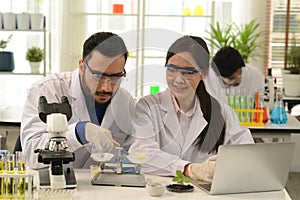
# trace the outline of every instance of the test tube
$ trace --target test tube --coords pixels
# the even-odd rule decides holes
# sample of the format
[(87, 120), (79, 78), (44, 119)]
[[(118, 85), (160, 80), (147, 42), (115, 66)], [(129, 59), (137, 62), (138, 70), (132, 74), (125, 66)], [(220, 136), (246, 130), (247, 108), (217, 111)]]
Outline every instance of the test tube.
[(17, 172), (20, 174), (25, 174), (26, 172), (26, 164), (25, 157), (24, 153), (23, 153), (19, 151), (17, 151), (16, 154), (16, 158)]
[[(9, 199), (14, 198), (14, 178), (10, 177), (6, 177), (5, 181), (5, 185), (6, 197), (7, 198)], [(13, 174), (15, 169), (14, 170), (15, 160), (15, 155), (13, 154), (7, 154), (6, 159), (6, 173), (9, 174)]]
[[(245, 99), (245, 89), (240, 89), (239, 100), (240, 109), (246, 109), (246, 105), (244, 104), (246, 104)], [(246, 112), (241, 112), (240, 115), (240, 121), (242, 122), (246, 122)]]
[(116, 169), (117, 174), (121, 174), (122, 172), (122, 155), (123, 147), (116, 147), (117, 151), (118, 149), (117, 159), (116, 166), (117, 164)]
[[(0, 174), (3, 174), (5, 169), (4, 170), (5, 166), (5, 156), (4, 154), (0, 154)], [(0, 177), (0, 199), (3, 199), (4, 195), (5, 197), (4, 182), (4, 178), (2, 177)]]
[[(234, 98), (233, 96), (234, 104), (234, 109), (241, 109), (240, 100), (240, 90), (238, 89), (234, 89)], [(237, 112), (238, 118), (240, 122), (242, 121), (241, 118), (241, 113), (239, 112)]]
[[(25, 156), (22, 152), (18, 151), (16, 153), (16, 157), (17, 173), (20, 174), (25, 174), (26, 172), (26, 167)], [(17, 182), (17, 186), (16, 191), (17, 189), (17, 195), (18, 199), (25, 199), (26, 182), (25, 178), (21, 178), (23, 177), (19, 178), (18, 178)]]
[(234, 92), (232, 88), (227, 88), (226, 91), (227, 97), (227, 101), (228, 105), (232, 108), (234, 108), (234, 103), (233, 99), (234, 95)]

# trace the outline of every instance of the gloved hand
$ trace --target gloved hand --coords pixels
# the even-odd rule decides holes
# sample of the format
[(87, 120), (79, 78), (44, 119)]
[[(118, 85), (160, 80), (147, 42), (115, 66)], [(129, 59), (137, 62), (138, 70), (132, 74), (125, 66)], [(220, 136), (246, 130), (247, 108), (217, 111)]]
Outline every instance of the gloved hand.
[(190, 163), (187, 168), (187, 172), (189, 177), (195, 180), (202, 180), (208, 182), (212, 182), (212, 180), (216, 163), (217, 154), (212, 156), (207, 159), (207, 160), (202, 163)]
[(120, 145), (119, 143), (114, 140), (113, 139), (110, 131), (95, 124), (89, 122), (85, 124), (85, 136), (86, 140), (94, 144), (97, 150), (102, 153), (105, 152), (109, 152), (112, 150), (113, 146), (114, 145), (119, 147)]

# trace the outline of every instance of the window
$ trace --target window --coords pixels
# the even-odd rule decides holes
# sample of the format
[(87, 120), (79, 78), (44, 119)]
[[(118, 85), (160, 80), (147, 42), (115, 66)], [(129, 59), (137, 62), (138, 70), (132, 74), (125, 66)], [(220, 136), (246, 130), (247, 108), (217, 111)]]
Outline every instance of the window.
[(269, 43), (270, 49), (269, 53), (270, 61), (267, 66), (272, 69), (272, 73), (274, 77), (281, 77), (281, 69), (287, 68), (286, 56), (288, 51), (288, 47), (291, 42), (292, 38), (300, 38), (300, 0), (267, 0), (267, 11), (270, 15), (269, 19), (270, 23), (269, 22), (270, 35), (270, 39)]

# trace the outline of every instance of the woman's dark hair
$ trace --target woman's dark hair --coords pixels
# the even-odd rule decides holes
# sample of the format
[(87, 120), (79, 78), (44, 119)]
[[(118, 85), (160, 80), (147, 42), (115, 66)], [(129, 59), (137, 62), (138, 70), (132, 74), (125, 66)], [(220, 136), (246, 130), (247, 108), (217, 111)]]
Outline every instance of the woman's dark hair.
[(85, 42), (83, 46), (83, 51), (82, 56), (83, 60), (88, 60), (91, 56), (91, 54), (90, 54), (93, 50), (97, 50), (98, 51), (102, 54), (109, 57), (113, 57), (118, 55), (123, 54), (125, 58), (125, 62), (127, 60), (128, 52), (124, 42), (122, 38), (115, 34), (110, 32), (99, 32), (90, 36)]
[[(226, 126), (224, 118), (221, 112), (221, 108), (219, 102), (208, 93), (205, 87), (203, 80), (202, 79), (196, 89), (196, 94), (200, 102), (200, 106), (204, 117), (208, 124), (206, 126), (197, 138), (193, 145), (198, 146), (199, 150), (206, 152), (210, 152), (217, 151), (219, 146), (224, 143)], [(168, 50), (166, 58), (166, 64), (171, 57), (176, 54), (182, 52), (189, 52), (195, 60), (198, 66), (201, 68), (207, 69), (209, 66), (209, 61), (210, 57), (208, 48), (205, 42), (202, 38), (194, 36), (183, 36), (175, 41)]]

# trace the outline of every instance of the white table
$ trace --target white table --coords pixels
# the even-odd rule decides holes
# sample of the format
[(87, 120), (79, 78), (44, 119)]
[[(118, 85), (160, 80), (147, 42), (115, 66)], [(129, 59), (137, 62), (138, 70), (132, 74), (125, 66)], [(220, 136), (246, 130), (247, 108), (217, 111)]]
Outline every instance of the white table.
[[(77, 182), (77, 188), (70, 198), (64, 197), (64, 199), (82, 199), (86, 200), (90, 199), (95, 200), (93, 199), (125, 200), (129, 199), (129, 200), (162, 199), (180, 199), (197, 200), (201, 199), (203, 200), (207, 199), (228, 200), (255, 200), (259, 199), (276, 200), (291, 200), (291, 199), (285, 190), (281, 191), (272, 192), (250, 193), (240, 194), (224, 195), (212, 196), (206, 193), (200, 189), (195, 187), (194, 191), (190, 193), (176, 193), (170, 192), (166, 190), (163, 196), (159, 197), (152, 197), (148, 195), (146, 188), (125, 187), (105, 186), (95, 186), (91, 185), (91, 175), (90, 170), (84, 169), (79, 169), (75, 171)], [(161, 177), (145, 175), (149, 177), (156, 182), (160, 182), (166, 185), (172, 183), (172, 179), (168, 177)]]
[(300, 121), (295, 117), (288, 114), (288, 122), (285, 124), (278, 124), (280, 125), (275, 124), (271, 124), (271, 122), (266, 123), (263, 127), (250, 126), (246, 127), (249, 128), (254, 138), (268, 138), (277, 139), (281, 138), (285, 141), (290, 141), (291, 139), (291, 135), (292, 133), (296, 134), (300, 134)]

